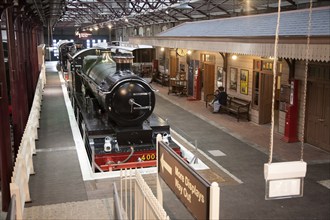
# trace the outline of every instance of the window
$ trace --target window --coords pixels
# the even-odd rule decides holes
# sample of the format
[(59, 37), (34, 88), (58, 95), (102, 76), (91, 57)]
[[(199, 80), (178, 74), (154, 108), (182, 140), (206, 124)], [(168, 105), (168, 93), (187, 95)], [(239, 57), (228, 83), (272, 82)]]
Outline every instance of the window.
[(252, 107), (256, 109), (258, 109), (259, 105), (259, 77), (260, 73), (255, 71), (253, 73), (253, 90), (252, 95), (253, 93), (252, 100)]
[[(266, 77), (265, 76), (273, 75), (273, 64), (274, 60), (270, 59), (263, 59), (259, 60), (254, 60), (253, 63), (253, 72), (252, 93), (252, 108), (259, 110), (260, 106), (260, 100), (268, 99), (267, 98), (265, 94), (269, 94), (267, 92), (265, 93), (266, 89), (265, 87), (261, 87), (261, 82), (265, 83), (266, 78), (268, 79), (268, 77), (264, 78)], [(278, 70), (277, 68), (278, 76), (282, 70), (282, 65), (279, 61), (277, 65), (279, 66)], [(264, 86), (267, 84), (263, 84)]]

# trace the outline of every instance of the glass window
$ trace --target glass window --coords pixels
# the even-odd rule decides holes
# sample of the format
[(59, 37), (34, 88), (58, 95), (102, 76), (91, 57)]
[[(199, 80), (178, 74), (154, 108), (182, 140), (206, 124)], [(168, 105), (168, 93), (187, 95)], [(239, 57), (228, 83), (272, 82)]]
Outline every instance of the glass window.
[(260, 73), (258, 72), (253, 72), (253, 94), (252, 98), (253, 98), (252, 102), (252, 106), (257, 109), (258, 109), (259, 103), (259, 77)]

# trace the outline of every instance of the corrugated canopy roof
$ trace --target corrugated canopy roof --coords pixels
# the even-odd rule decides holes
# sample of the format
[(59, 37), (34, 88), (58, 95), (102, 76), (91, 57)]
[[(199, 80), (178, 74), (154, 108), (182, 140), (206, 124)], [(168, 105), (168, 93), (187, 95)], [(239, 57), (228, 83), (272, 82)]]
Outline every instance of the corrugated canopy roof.
[[(173, 48), (185, 48), (193, 50), (211, 51), (261, 56), (265, 57), (274, 56), (274, 49), (275, 35), (277, 20), (277, 12), (271, 14), (255, 15), (240, 17), (211, 20), (206, 21), (188, 22), (165, 31), (152, 38), (130, 38), (129, 41), (134, 44), (147, 44), (155, 46)], [(278, 47), (278, 57), (294, 59), (306, 59), (309, 11), (305, 9), (286, 12), (281, 12), (280, 21), (280, 29), (279, 31), (280, 39)], [(330, 62), (330, 7), (321, 7), (312, 9), (311, 33), (308, 60)]]
[[(275, 36), (277, 20), (277, 13), (272, 13), (270, 14), (254, 15), (211, 20), (192, 22), (187, 22), (163, 32), (157, 36), (170, 37), (260, 37)], [(299, 10), (282, 12), (280, 16), (280, 25), (279, 36), (307, 36), (308, 32), (309, 10), (305, 9), (303, 10)], [(314, 8), (312, 12), (311, 29), (311, 36), (330, 36), (330, 7), (322, 8)]]

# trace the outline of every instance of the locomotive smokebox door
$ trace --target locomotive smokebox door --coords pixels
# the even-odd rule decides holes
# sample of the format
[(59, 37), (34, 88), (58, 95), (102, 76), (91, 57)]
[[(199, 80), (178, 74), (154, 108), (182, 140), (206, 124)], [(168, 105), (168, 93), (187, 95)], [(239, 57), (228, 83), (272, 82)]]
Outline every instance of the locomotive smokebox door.
[(140, 126), (151, 114), (154, 108), (155, 104), (155, 95), (151, 88), (142, 80), (134, 77), (129, 79), (124, 79), (118, 80), (117, 84), (113, 86), (112, 93), (108, 98), (108, 105), (111, 106), (109, 117), (118, 125), (123, 126)]

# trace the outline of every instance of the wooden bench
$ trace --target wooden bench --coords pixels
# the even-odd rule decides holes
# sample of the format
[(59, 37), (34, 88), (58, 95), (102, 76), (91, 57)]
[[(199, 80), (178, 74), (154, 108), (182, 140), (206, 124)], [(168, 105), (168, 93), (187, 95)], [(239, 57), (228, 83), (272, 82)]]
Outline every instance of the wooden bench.
[(235, 97), (230, 97), (228, 96), (227, 106), (221, 106), (221, 108), (229, 113), (233, 113), (236, 114), (238, 122), (241, 116), (241, 115), (245, 115), (248, 121), (250, 121), (249, 111), (250, 109), (250, 105), (251, 101), (246, 100)]
[[(228, 95), (227, 100), (227, 105), (225, 106), (222, 105), (219, 110), (219, 112), (233, 113), (236, 115), (238, 123), (242, 115), (245, 115), (248, 121), (250, 121), (250, 114), (249, 116), (250, 105), (251, 101), (246, 100), (231, 96)], [(210, 106), (213, 110), (213, 101), (215, 97), (214, 94), (208, 94), (205, 101), (206, 103), (206, 107)]]

